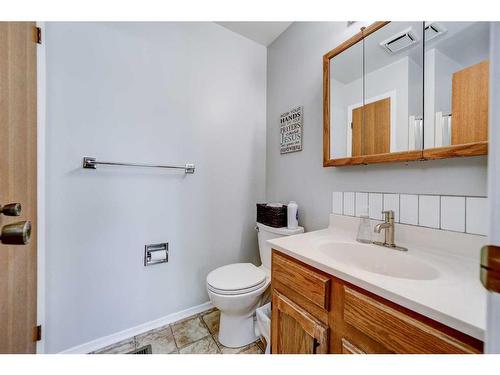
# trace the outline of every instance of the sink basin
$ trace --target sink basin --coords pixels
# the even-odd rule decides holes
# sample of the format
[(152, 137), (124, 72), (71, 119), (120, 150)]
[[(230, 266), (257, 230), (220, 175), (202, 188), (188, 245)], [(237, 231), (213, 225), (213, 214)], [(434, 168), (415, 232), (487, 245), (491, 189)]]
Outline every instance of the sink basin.
[(439, 277), (439, 273), (437, 269), (419, 260), (411, 255), (411, 250), (407, 252), (403, 252), (374, 245), (357, 243), (327, 242), (316, 245), (318, 251), (335, 261), (370, 272), (396, 278), (418, 280), (432, 280)]

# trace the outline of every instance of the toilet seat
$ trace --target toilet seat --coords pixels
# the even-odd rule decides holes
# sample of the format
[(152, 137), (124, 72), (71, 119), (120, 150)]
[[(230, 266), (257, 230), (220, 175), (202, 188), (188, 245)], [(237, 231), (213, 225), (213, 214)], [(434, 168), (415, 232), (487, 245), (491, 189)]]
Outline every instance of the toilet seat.
[(249, 293), (259, 289), (260, 288), (266, 284), (266, 280), (265, 279), (262, 283), (256, 286), (249, 288), (238, 290), (223, 290), (214, 288), (207, 284), (207, 288), (214, 293), (222, 295), (239, 295)]
[(250, 263), (236, 263), (220, 267), (210, 272), (207, 278), (207, 288), (215, 293), (223, 295), (238, 295), (252, 292), (264, 286), (267, 281), (266, 273), (261, 269)]

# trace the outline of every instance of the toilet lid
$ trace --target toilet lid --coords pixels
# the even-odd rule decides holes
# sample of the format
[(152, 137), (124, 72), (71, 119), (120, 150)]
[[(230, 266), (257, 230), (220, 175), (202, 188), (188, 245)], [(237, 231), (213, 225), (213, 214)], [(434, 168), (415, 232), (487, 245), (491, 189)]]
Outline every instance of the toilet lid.
[(251, 263), (237, 263), (220, 267), (209, 273), (207, 277), (207, 285), (213, 290), (232, 292), (247, 292), (255, 289), (265, 283), (266, 279), (266, 273)]

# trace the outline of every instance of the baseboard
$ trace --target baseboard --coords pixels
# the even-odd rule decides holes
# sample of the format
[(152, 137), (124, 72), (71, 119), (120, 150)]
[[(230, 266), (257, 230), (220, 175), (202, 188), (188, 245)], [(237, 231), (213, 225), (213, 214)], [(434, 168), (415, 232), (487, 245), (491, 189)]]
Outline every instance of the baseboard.
[(163, 317), (152, 321), (147, 322), (131, 328), (106, 336), (88, 342), (62, 351), (58, 354), (85, 354), (105, 347), (145, 332), (170, 324), (188, 317), (202, 312), (208, 310), (213, 307), (212, 303), (210, 301)]

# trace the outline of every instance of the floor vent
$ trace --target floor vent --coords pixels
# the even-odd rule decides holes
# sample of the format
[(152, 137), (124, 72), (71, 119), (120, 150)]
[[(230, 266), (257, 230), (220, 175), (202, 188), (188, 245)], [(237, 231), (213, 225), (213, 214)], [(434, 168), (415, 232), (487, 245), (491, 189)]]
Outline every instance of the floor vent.
[(152, 349), (151, 345), (147, 345), (140, 348), (130, 352), (127, 354), (152, 354)]

